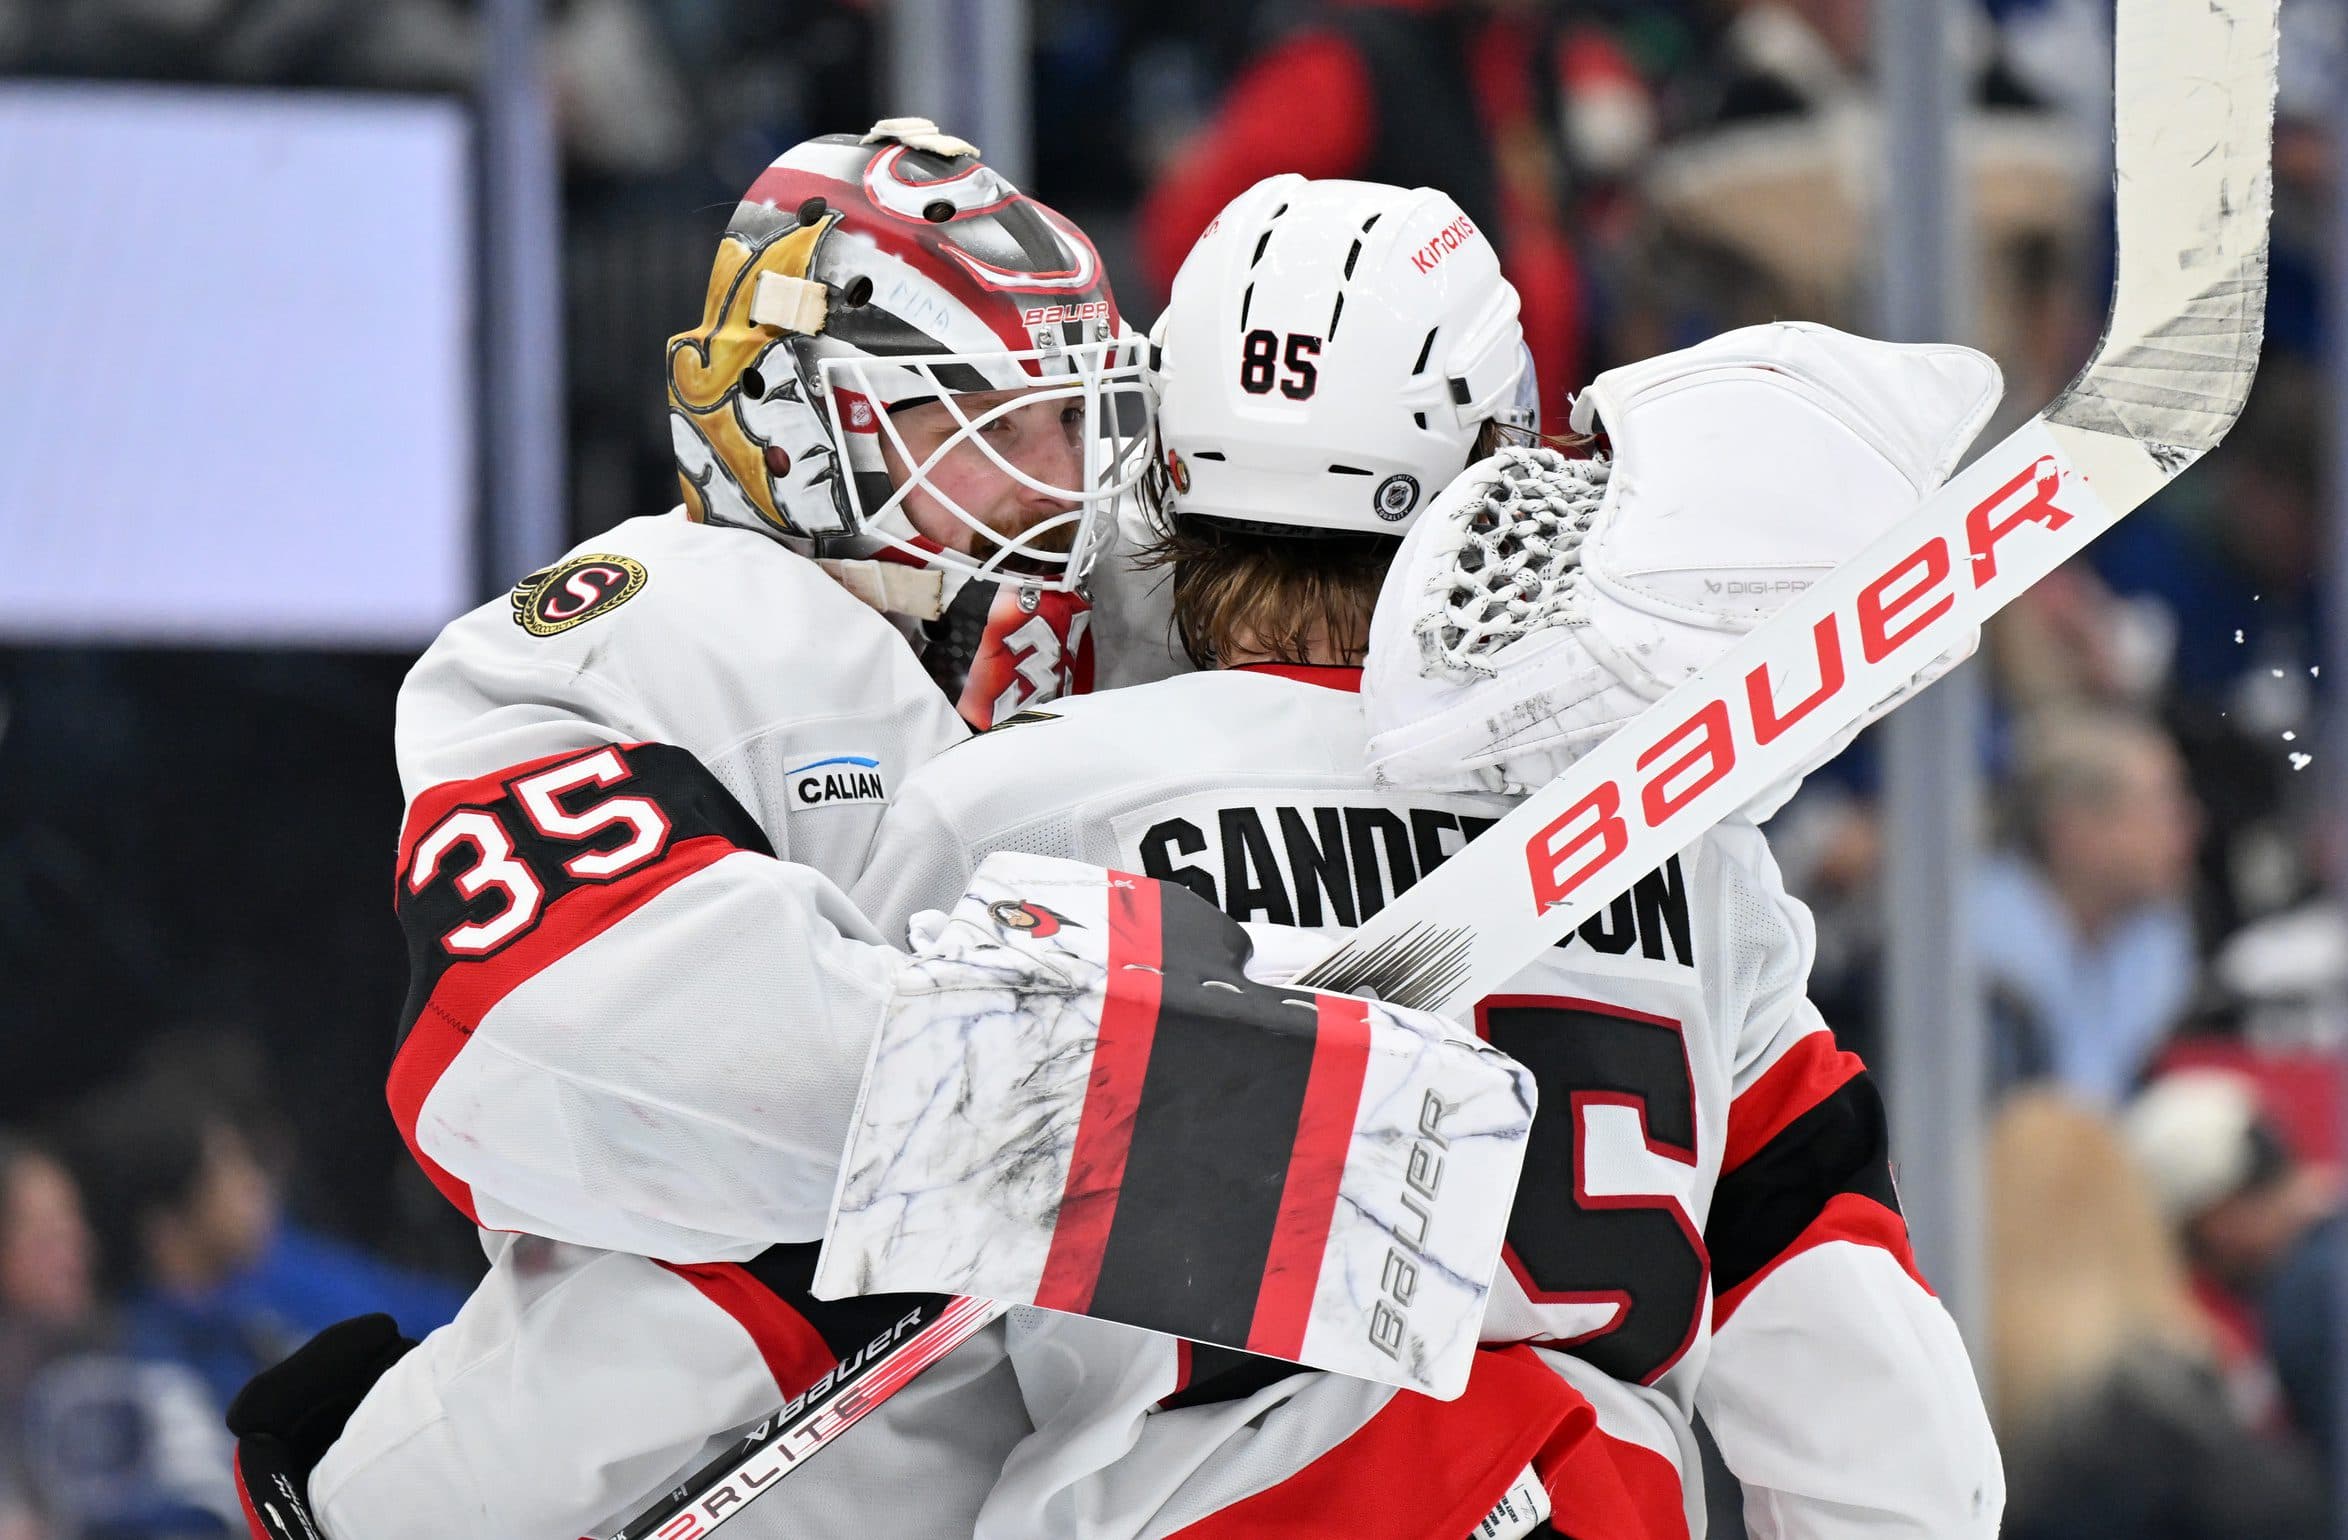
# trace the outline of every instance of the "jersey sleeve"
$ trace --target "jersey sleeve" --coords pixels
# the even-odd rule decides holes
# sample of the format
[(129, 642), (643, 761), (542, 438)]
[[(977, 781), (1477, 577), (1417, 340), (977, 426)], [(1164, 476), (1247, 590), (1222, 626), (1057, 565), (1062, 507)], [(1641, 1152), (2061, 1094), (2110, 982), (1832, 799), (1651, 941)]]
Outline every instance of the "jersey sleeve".
[(820, 1235), (862, 1065), (897, 962), (832, 883), (814, 870), (775, 859), (756, 825), (700, 762), (677, 745), (626, 744), (557, 755), (428, 792), (414, 804), (402, 841), (397, 906), (409, 949), (411, 984), (387, 1093), (402, 1136), (439, 1189), (480, 1225), (676, 1261), (739, 1257), (775, 1241)]
[(1062, 719), (1086, 714), (1109, 699), (1098, 695), (1063, 701), (1013, 718), (922, 765), (909, 775), (885, 812), (848, 892), (857, 906), (891, 944), (903, 943), (911, 916), (926, 910), (950, 910), (968, 888), (970, 878), (987, 853), (1013, 851), (1102, 865), (1113, 864), (1100, 844), (1083, 838), (1087, 820), (1073, 815), (1089, 793), (1117, 783), (1119, 770), (1081, 747), (1098, 736), (1072, 732)]
[[(458, 620), (417, 666), (402, 693), (398, 739), (407, 804), (393, 895), (410, 957), (410, 983), (387, 1094), (403, 1139), (438, 1187), (479, 1225), (676, 1262), (739, 1260), (772, 1243), (819, 1237), (865, 1056), (899, 960), (839, 886), (867, 846), (887, 785), (962, 733), (894, 631), (796, 558), (756, 536), (666, 528), (632, 546), (650, 577), (638, 598), (550, 638), (524, 634), (493, 606)], [(776, 621), (778, 610), (824, 628), (823, 678)], [(825, 801), (790, 802), (812, 775)]]
[[(307, 1496), (333, 1540), (449, 1540), (453, 1537), (567, 1537), (608, 1533), (720, 1449), (719, 1436), (772, 1414), (819, 1383), (837, 1363), (860, 1363), (909, 1313), (905, 1295), (816, 1302), (804, 1290), (813, 1246), (782, 1248), (746, 1263), (680, 1267), (515, 1236), (454, 1322), (430, 1334), (374, 1385), (311, 1475)], [(800, 1540), (926, 1540), (969, 1529), (1005, 1455), (1028, 1427), (997, 1329), (969, 1342), (872, 1410), (855, 1431), (761, 1500), (758, 1519), (729, 1534), (789, 1533)]]
[(941, 760), (928, 772), (913, 775), (883, 817), (864, 865), (849, 891), (854, 902), (887, 941), (902, 943), (912, 915), (928, 909), (951, 909), (985, 852), (973, 847), (955, 803), (940, 778), (950, 778), (956, 765)]
[(1771, 959), (1756, 969), (1738, 1040), (1726, 1148), (1704, 1235), (1713, 1266), (1714, 1337), (1695, 1400), (1746, 1493), (1748, 1525), (1768, 1540), (1855, 1540), (1897, 1536), (1993, 1536), (2003, 1507), (2003, 1471), (1962, 1339), (1916, 1266), (1893, 1183), (1882, 1100), (1859, 1058), (1841, 1050), (1805, 992), (1813, 939), (1807, 910), (1784, 893), (1765, 854), (1735, 874), (1741, 925), (1740, 950)]
[(1009, 1350), (1034, 1428), (1008, 1459), (978, 1529), (980, 1540), (1065, 1532), (1060, 1516), (1080, 1512), (1091, 1540), (1232, 1540), (1271, 1535), (1342, 1535), (1359, 1540), (1447, 1540), (1499, 1530), (1495, 1506), (1519, 1482), (1538, 1482), (1551, 1524), (1503, 1531), (1638, 1540), (1686, 1540), (1689, 1530), (1680, 1465), (1694, 1459), (1652, 1401), (1564, 1355), (1522, 1344), (1479, 1349), (1462, 1395), (1442, 1401), (1358, 1379), (1257, 1359), (1219, 1375), (1208, 1364), (1239, 1355), (1084, 1318), (1021, 1308), (1010, 1317)]

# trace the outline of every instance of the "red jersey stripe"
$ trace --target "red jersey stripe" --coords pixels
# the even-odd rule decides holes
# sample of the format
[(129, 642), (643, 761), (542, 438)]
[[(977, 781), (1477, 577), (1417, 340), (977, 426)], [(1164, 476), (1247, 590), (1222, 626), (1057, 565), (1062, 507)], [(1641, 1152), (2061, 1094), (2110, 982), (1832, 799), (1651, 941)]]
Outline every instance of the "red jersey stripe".
[(1594, 1427), (1595, 1415), (1587, 1400), (1524, 1347), (1477, 1351), (1466, 1391), (1451, 1402), (1397, 1390), (1363, 1426), (1289, 1478), (1172, 1533), (1181, 1540), (1269, 1540), (1284, 1536), (1343, 1535), (1349, 1540), (1439, 1540), (1469, 1535), (1528, 1464), (1561, 1433), (1576, 1437)]
[(412, 1027), (396, 1055), (387, 1084), (387, 1099), (401, 1138), (432, 1184), (476, 1226), (482, 1224), (470, 1186), (431, 1158), (418, 1143), (414, 1124), (430, 1091), (464, 1047), (471, 1028), (428, 1006)]
[(1683, 1483), (1679, 1469), (1663, 1454), (1642, 1444), (1613, 1437), (1598, 1426), (1593, 1412), (1584, 1426), (1578, 1422), (1559, 1431), (1532, 1460), (1551, 1505), (1550, 1529), (1560, 1536), (1603, 1537), (1607, 1540), (1687, 1540), (1688, 1530)]
[(677, 883), (739, 849), (723, 836), (703, 835), (671, 845), (661, 860), (613, 883), (582, 888), (549, 906), (536, 927), (489, 957), (455, 964), (442, 974), (395, 1058), (387, 1085), (387, 1098), (403, 1140), (436, 1186), (478, 1224), (470, 1188), (431, 1159), (417, 1142), (416, 1119), (435, 1085), (491, 1009), (526, 980), (603, 932)]
[(1369, 1037), (1367, 1001), (1326, 994), (1318, 996), (1315, 1048), (1247, 1345), (1253, 1351), (1291, 1360), (1300, 1356), (1331, 1227), (1366, 1072)]
[(1733, 1100), (1721, 1170), (1723, 1177), (1736, 1170), (1792, 1123), (1865, 1070), (1859, 1056), (1838, 1049), (1830, 1032), (1816, 1031), (1796, 1040), (1761, 1077)]
[(752, 1340), (782, 1397), (787, 1400), (801, 1393), (840, 1359), (810, 1322), (742, 1267), (735, 1263), (679, 1264), (658, 1262), (661, 1267), (687, 1281), (744, 1329)]
[(1766, 1278), (1790, 1259), (1816, 1247), (1834, 1242), (1850, 1242), (1887, 1251), (1927, 1295), (1933, 1292), (1917, 1264), (1904, 1220), (1899, 1214), (1865, 1195), (1845, 1192), (1832, 1197), (1799, 1236), (1759, 1270), (1716, 1299), (1714, 1309), (1715, 1332)]
[(1116, 1211), (1158, 1019), (1162, 990), (1161, 901), (1156, 881), (1112, 872), (1107, 901), (1109, 928), (1108, 980), (1102, 1018), (1058, 1217), (1034, 1303), (1082, 1314), (1092, 1301)]

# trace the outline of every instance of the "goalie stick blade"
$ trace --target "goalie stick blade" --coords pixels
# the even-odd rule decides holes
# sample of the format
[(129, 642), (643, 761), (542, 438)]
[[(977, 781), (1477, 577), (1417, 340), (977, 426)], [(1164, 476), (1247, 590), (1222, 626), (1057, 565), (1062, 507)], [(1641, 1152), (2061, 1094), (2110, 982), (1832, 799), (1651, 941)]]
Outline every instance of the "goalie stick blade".
[(2156, 477), (2134, 501), (2105, 481), (2106, 502), (2134, 504), (2219, 442), (2243, 409), (2255, 370), (2265, 306), (2277, 20), (2271, 0), (2216, 4), (2131, 0), (2121, 6), (2115, 41), (2115, 209), (2117, 268), (2106, 328), (2087, 367), (2041, 414), (2051, 426), (2098, 433), (2142, 449)]
[(731, 1519), (923, 1371), (1008, 1311), (1006, 1305), (962, 1297), (944, 1299), (909, 1317), (868, 1349), (856, 1373), (804, 1393), (663, 1495), (607, 1540), (701, 1540)]
[(1806, 767), (1834, 736), (1913, 679), (1924, 666), (2219, 443), (2246, 401), (2264, 326), (2278, 0), (2122, 0), (2116, 24), (2115, 88), (2117, 269), (2107, 329), (2088, 367), (2052, 404), (1701, 673), (1673, 690), (1401, 897), (1298, 979), (1309, 986), (1373, 991), (1391, 1002), (1445, 1010), (1481, 997), (1725, 816)]

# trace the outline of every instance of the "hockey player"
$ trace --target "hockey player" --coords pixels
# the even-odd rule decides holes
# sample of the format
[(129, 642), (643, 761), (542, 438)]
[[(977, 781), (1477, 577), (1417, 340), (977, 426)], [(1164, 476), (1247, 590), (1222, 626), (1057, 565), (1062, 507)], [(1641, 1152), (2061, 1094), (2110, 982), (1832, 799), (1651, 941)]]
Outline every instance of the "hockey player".
[[(1752, 821), (1725, 821), (1475, 1010), (1476, 1027), (1540, 1077), (1541, 1105), (1470, 1389), (1451, 1404), (1075, 1317), (1015, 1312), (1009, 1348), (1035, 1430), (1011, 1455), (977, 1527), (983, 1540), (1327, 1533), (1398, 1540), (1553, 1532), (1613, 1540), (1703, 1533), (1691, 1414), (1701, 1409), (1746, 1490), (1757, 1534), (1991, 1536), (2003, 1501), (1999, 1462), (1959, 1338), (1915, 1268), (1888, 1171), (1882, 1108), (1868, 1077), (1803, 997), (1813, 933)], [(1404, 790), (1372, 783), (1358, 688), (1373, 603), (1402, 529), (1506, 428), (1524, 390), (1513, 297), (1482, 237), (1440, 193), (1280, 176), (1230, 204), (1189, 256), (1152, 338), (1176, 620), (1203, 673), (1045, 707), (916, 771), (893, 804), (854, 897), (884, 927), (952, 900), (989, 849), (1060, 855), (1183, 883), (1241, 920), (1346, 927), (1366, 918), (1509, 809), (1498, 794)], [(1659, 555), (1661, 568), (1703, 569), (1710, 552)]]
[(700, 325), (668, 348), (670, 417), (687, 498), (683, 512), (628, 521), (447, 627), (402, 688), (396, 742), (408, 809), (399, 849), (398, 907), (413, 967), (389, 1097), (404, 1139), (444, 1193), (485, 1228), (695, 1262), (819, 1231), (864, 1042), (835, 1028), (852, 1001), (880, 993), (895, 962), (840, 899), (893, 788), (913, 766), (979, 727), (1089, 681), (1085, 579), (1100, 533), (1147, 460), (1141, 365), (1090, 242), (922, 120), (891, 120), (866, 136), (811, 140), (785, 153), (752, 185), (721, 243)]
[[(403, 1138), (440, 1189), (483, 1228), (493, 1270), (456, 1321), (411, 1352), (385, 1323), (341, 1327), (249, 1393), (239, 1418), (256, 1533), (294, 1534), (297, 1505), (333, 1540), (465, 1535), (573, 1537), (624, 1519), (724, 1431), (773, 1410), (902, 1313), (902, 1299), (817, 1304), (804, 1291), (872, 1021), (904, 954), (885, 946), (842, 897), (891, 793), (913, 766), (994, 720), (1087, 684), (1092, 660), (1084, 584), (1101, 535), (1147, 458), (1140, 365), (1090, 241), (927, 122), (895, 120), (788, 150), (752, 185), (721, 242), (700, 324), (669, 345), (669, 407), (686, 505), (609, 530), (447, 628), (402, 689), (396, 740), (407, 801), (395, 897), (414, 966), (388, 1096)], [(830, 1514), (842, 1534), (953, 1535), (1023, 1421), (1014, 1398), (952, 1394), (991, 1364), (985, 1343), (892, 1407), (800, 1492), (797, 1515)]]
[[(1083, 580), (1106, 518), (1143, 469), (1147, 414), (1137, 359), (1088, 242), (927, 124), (897, 120), (864, 137), (810, 141), (777, 160), (735, 214), (713, 275), (702, 326), (671, 343), (671, 407), (687, 509), (622, 525), (448, 628), (403, 689), (397, 742), (409, 801), (396, 893), (414, 970), (389, 1096), (403, 1135), (438, 1187), (487, 1231), (493, 1271), (453, 1324), (412, 1348), (384, 1321), (346, 1323), (252, 1386), (233, 1416), (254, 1532), (361, 1540), (465, 1534), (572, 1536), (611, 1528), (704, 1455), (713, 1439), (807, 1388), (904, 1314), (904, 1297), (817, 1302), (806, 1288), (867, 1046), (898, 974), (927, 960), (885, 945), (842, 896), (893, 787), (922, 760), (981, 726), (1084, 682), (1088, 666)], [(1025, 1423), (997, 1334), (895, 1398), (768, 1509), (793, 1534), (957, 1536)]]

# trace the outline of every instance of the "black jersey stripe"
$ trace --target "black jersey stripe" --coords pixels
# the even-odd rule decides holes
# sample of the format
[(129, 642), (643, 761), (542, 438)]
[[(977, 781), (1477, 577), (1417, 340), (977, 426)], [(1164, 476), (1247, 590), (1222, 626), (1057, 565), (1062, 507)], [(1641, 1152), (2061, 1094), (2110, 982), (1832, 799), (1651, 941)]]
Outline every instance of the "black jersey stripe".
[(1306, 1370), (1295, 1362), (1199, 1343), (1189, 1349), (1189, 1375), (1179, 1389), (1160, 1400), (1158, 1407), (1168, 1410), (1221, 1403), (1244, 1398)]
[(1248, 1340), (1314, 1057), (1317, 1013), (1310, 991), (1273, 988), (1246, 980), (1242, 967), (1248, 944), (1239, 926), (1187, 889), (1168, 882), (1161, 894), (1162, 954), (1167, 964), (1154, 1042), (1135, 1120), (1117, 1211), (1106, 1242), (1094, 1299), (1095, 1313), (1210, 1342), (1242, 1345)]
[[(577, 841), (551, 837), (536, 830), (511, 793), (511, 783), (593, 754), (617, 752), (630, 775), (608, 787), (586, 786), (562, 799), (580, 811), (614, 795), (641, 798), (654, 802), (670, 825), (662, 857), (616, 880), (622, 884), (659, 884), (669, 854), (710, 835), (736, 848), (771, 856), (774, 850), (764, 830), (715, 775), (690, 752), (672, 744), (599, 746), (518, 766), (458, 787), (438, 787), (415, 799), (435, 825), (461, 807), (491, 812), (513, 845), (513, 858), (526, 866), (545, 892), (533, 931), (562, 925), (563, 901), (581, 891), (613, 885), (569, 874), (564, 863), (624, 841), (628, 831), (613, 828)], [(457, 882), (477, 857), (470, 852), (413, 893), (401, 874), (394, 904), (410, 953), (409, 985), (393, 1046), (402, 1045), (444, 978), (452, 969), (488, 966), (497, 952), (460, 958), (441, 944), (454, 927), (494, 917), (510, 900), (495, 887), (465, 898)], [(412, 827), (410, 845), (430, 830)]]
[(1899, 1206), (1889, 1163), (1887, 1123), (1881, 1098), (1871, 1078), (1862, 1071), (1781, 1130), (1751, 1158), (1719, 1180), (1706, 1229), (1716, 1296), (1725, 1296), (1775, 1261), (1838, 1195), (1848, 1193), (1871, 1199), (1897, 1214)]
[(821, 1245), (820, 1241), (775, 1245), (740, 1265), (750, 1278), (811, 1324), (835, 1354), (843, 1359), (887, 1332), (911, 1310), (941, 1305), (948, 1296), (932, 1294), (892, 1293), (855, 1296), (836, 1300), (820, 1300), (810, 1292)]

